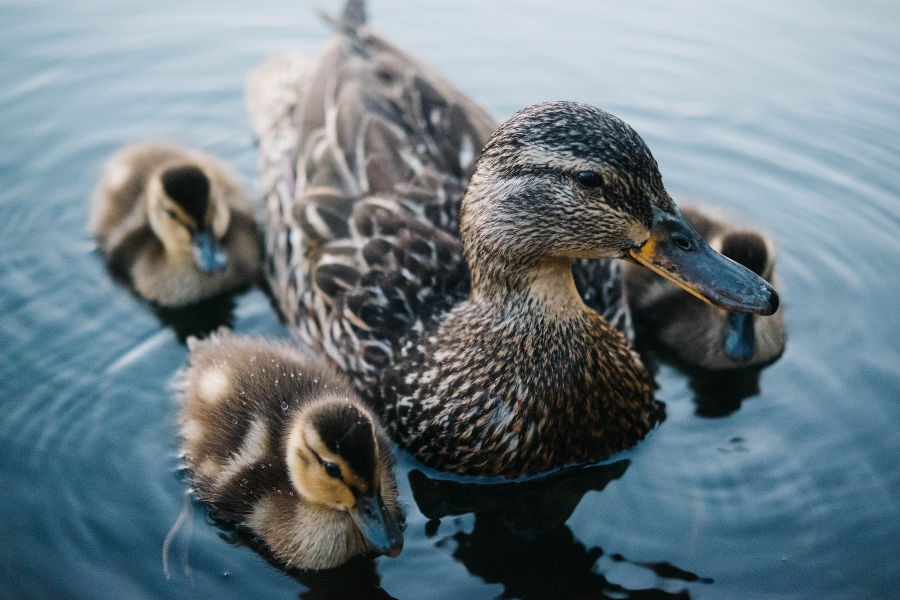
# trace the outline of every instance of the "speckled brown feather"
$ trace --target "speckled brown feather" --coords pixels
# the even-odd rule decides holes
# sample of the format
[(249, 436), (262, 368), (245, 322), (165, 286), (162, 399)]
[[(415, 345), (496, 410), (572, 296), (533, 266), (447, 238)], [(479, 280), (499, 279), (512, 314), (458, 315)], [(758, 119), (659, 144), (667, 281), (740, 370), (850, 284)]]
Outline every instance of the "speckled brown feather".
[[(274, 294), (285, 316), (303, 342), (324, 352), (368, 390), (377, 382), (377, 372), (392, 361), (401, 333), (448, 307), (469, 290), (457, 229), (458, 209), (479, 150), (494, 126), (490, 117), (431, 70), (362, 26), (353, 36), (340, 35), (312, 70), (301, 68), (302, 60), (278, 57), (252, 75), (247, 99), (254, 116), (262, 108), (287, 117), (276, 123), (255, 117), (270, 216), (266, 266)], [(293, 81), (292, 96), (285, 81)]]

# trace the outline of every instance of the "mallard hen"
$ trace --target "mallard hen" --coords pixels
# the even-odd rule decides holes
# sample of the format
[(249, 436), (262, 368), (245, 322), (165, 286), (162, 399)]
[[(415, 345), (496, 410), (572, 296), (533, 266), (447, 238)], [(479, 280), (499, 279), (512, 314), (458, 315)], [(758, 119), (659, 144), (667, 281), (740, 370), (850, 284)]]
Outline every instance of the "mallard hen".
[(710, 301), (734, 310), (769, 313), (777, 308), (777, 294), (755, 274), (714, 252), (684, 221), (664, 187), (654, 159), (637, 133), (618, 118), (591, 105), (552, 101), (524, 108), (497, 129), (486, 112), (423, 64), (368, 29), (361, 2), (351, 0), (337, 26), (338, 35), (322, 57), (287, 86), (269, 65), (251, 79), (250, 108), (281, 103), (279, 121), (253, 118), (269, 126), (259, 133), (268, 210), (268, 273), (277, 302), (300, 340), (327, 355), (379, 409), (393, 437), (426, 465), (458, 473), (513, 477), (603, 457), (632, 445), (645, 436), (661, 416), (647, 371), (622, 334), (582, 301), (572, 275), (575, 259), (629, 258), (667, 275)]

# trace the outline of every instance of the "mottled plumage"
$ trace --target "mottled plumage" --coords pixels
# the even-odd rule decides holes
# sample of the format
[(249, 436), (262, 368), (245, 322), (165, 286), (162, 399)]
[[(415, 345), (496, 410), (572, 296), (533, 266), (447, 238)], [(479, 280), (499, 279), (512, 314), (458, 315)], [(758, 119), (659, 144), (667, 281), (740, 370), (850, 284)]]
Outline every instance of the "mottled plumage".
[[(775, 359), (783, 352), (786, 340), (783, 315), (780, 311), (770, 316), (734, 315), (698, 300), (669, 282), (638, 266), (628, 264), (625, 269), (629, 300), (642, 334), (660, 344), (687, 365), (709, 369), (730, 369), (762, 365)], [(747, 267), (774, 286), (776, 254), (773, 242), (761, 232), (736, 225), (710, 208), (684, 207), (681, 213), (700, 234), (709, 240), (711, 246), (724, 255)], [(746, 319), (748, 341), (742, 357), (729, 356), (727, 344), (729, 333), (733, 334), (735, 319)]]
[[(391, 445), (373, 413), (361, 402), (342, 375), (284, 343), (236, 337), (224, 331), (204, 341), (190, 340), (190, 366), (183, 372), (180, 383), (182, 445), (196, 497), (209, 503), (219, 516), (245, 525), (261, 537), (276, 559), (300, 568), (329, 568), (342, 564), (353, 556), (377, 550), (395, 555), (403, 543), (397, 524), (403, 521), (394, 475)], [(372, 511), (384, 513), (385, 525), (369, 542), (358, 521), (361, 501), (370, 498)]]
[(188, 305), (254, 283), (260, 274), (260, 244), (251, 207), (235, 177), (216, 159), (199, 151), (156, 142), (147, 142), (125, 147), (112, 156), (106, 166), (92, 198), (90, 228), (105, 256), (112, 274), (129, 284), (139, 295), (162, 306), (177, 307)]
[[(662, 415), (645, 368), (611, 321), (631, 332), (617, 268), (588, 260), (620, 258), (644, 245), (656, 220), (680, 220), (647, 146), (627, 124), (594, 106), (568, 102), (545, 103), (523, 109), (496, 130), (488, 114), (430, 69), (370, 31), (362, 22), (361, 2), (351, 1), (331, 46), (314, 66), (284, 69), (302, 63), (280, 57), (253, 75), (248, 93), (251, 110), (267, 105), (280, 122), (255, 115), (269, 210), (268, 275), (279, 306), (301, 340), (320, 351), (350, 375), (360, 392), (383, 411), (386, 427), (401, 444), (429, 466), (467, 474), (515, 476), (606, 456), (641, 440)], [(582, 295), (610, 321), (584, 304)]]

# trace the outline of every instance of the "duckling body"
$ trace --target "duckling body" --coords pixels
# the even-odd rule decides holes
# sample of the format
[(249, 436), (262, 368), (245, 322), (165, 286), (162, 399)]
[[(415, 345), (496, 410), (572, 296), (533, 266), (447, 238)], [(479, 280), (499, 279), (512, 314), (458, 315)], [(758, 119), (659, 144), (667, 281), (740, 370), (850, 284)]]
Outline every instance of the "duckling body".
[[(629, 301), (636, 320), (641, 324), (641, 330), (670, 351), (687, 365), (714, 370), (750, 367), (768, 363), (782, 354), (786, 340), (783, 315), (780, 311), (770, 316), (760, 317), (745, 313), (732, 313), (701, 302), (676, 286), (635, 265), (627, 265), (624, 270)], [(776, 252), (772, 240), (761, 232), (737, 225), (712, 210), (689, 207), (682, 208), (682, 214), (699, 233), (720, 253), (745, 266), (776, 287), (775, 272)]]
[(190, 365), (183, 374), (180, 390), (182, 404), (181, 431), (184, 452), (196, 497), (211, 504), (222, 516), (248, 527), (262, 538), (277, 559), (296, 567), (318, 569), (336, 567), (356, 555), (375, 551), (395, 556), (402, 546), (403, 514), (398, 502), (391, 445), (374, 415), (359, 399), (341, 375), (287, 345), (264, 340), (241, 338), (223, 332), (203, 341), (191, 340)]
[[(589, 105), (559, 101), (525, 108), (497, 129), (484, 111), (434, 72), (365, 27), (361, 2), (350, 1), (341, 21), (338, 38), (315, 65), (296, 80), (290, 106), (280, 112), (294, 117), (259, 133), (264, 181), (268, 185), (270, 281), (283, 312), (300, 339), (319, 350), (350, 375), (359, 392), (381, 407), (385, 424), (397, 441), (430, 467), (466, 474), (516, 476), (603, 457), (633, 445), (653, 427), (663, 412), (652, 396), (650, 376), (624, 336), (582, 300), (573, 277), (573, 260), (635, 256), (663, 223), (681, 228), (677, 208), (666, 193), (652, 156), (638, 135), (618, 118)], [(743, 273), (735, 277), (744, 291), (767, 293)], [(647, 263), (659, 260), (652, 251), (666, 248), (664, 240), (638, 256)], [(605, 283), (580, 277), (581, 284), (602, 289)], [(251, 88), (250, 98), (266, 96)]]
[(260, 271), (260, 245), (252, 210), (242, 189), (226, 167), (213, 157), (198, 151), (157, 142), (147, 142), (125, 147), (110, 158), (96, 187), (92, 200), (90, 226), (113, 274), (127, 283), (141, 296), (162, 306), (176, 307), (188, 305), (254, 283)]

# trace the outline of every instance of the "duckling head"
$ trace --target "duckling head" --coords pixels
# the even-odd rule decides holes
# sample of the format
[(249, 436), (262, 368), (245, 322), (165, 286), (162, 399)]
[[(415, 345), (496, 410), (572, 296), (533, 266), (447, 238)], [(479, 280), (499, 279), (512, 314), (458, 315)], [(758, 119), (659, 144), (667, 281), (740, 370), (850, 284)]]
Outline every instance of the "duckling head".
[(625, 258), (649, 268), (704, 300), (733, 311), (770, 314), (777, 309), (778, 297), (773, 288), (753, 272), (718, 253), (687, 223), (665, 189), (656, 162), (645, 143), (631, 127), (613, 115), (590, 105), (572, 102), (546, 102), (522, 109), (497, 129), (485, 145), (461, 208), (460, 232), (471, 273), (473, 294), (490, 295), (534, 287), (546, 273), (564, 274), (576, 258)]
[[(772, 282), (774, 266), (774, 253), (763, 236), (754, 231), (731, 231), (713, 241), (713, 245), (719, 247), (719, 251), (725, 256), (746, 267), (767, 281)], [(738, 363), (744, 363), (753, 358), (756, 353), (756, 337), (754, 324), (755, 316), (749, 313), (729, 312), (726, 318), (724, 345), (723, 352), (730, 359)]]
[(168, 255), (194, 261), (199, 271), (210, 274), (222, 271), (227, 265), (227, 254), (218, 242), (228, 229), (230, 214), (225, 203), (215, 201), (210, 180), (201, 168), (193, 164), (168, 165), (152, 179), (148, 193), (149, 217), (151, 227), (164, 246)]
[(400, 553), (403, 543), (402, 533), (398, 522), (385, 507), (382, 486), (383, 477), (382, 469), (388, 468), (380, 458), (384, 449), (380, 448), (373, 421), (368, 411), (343, 396), (325, 396), (302, 410), (289, 432), (286, 451), (290, 478), (297, 491), (306, 501), (339, 511), (346, 511), (370, 545), (378, 552), (393, 557)]

